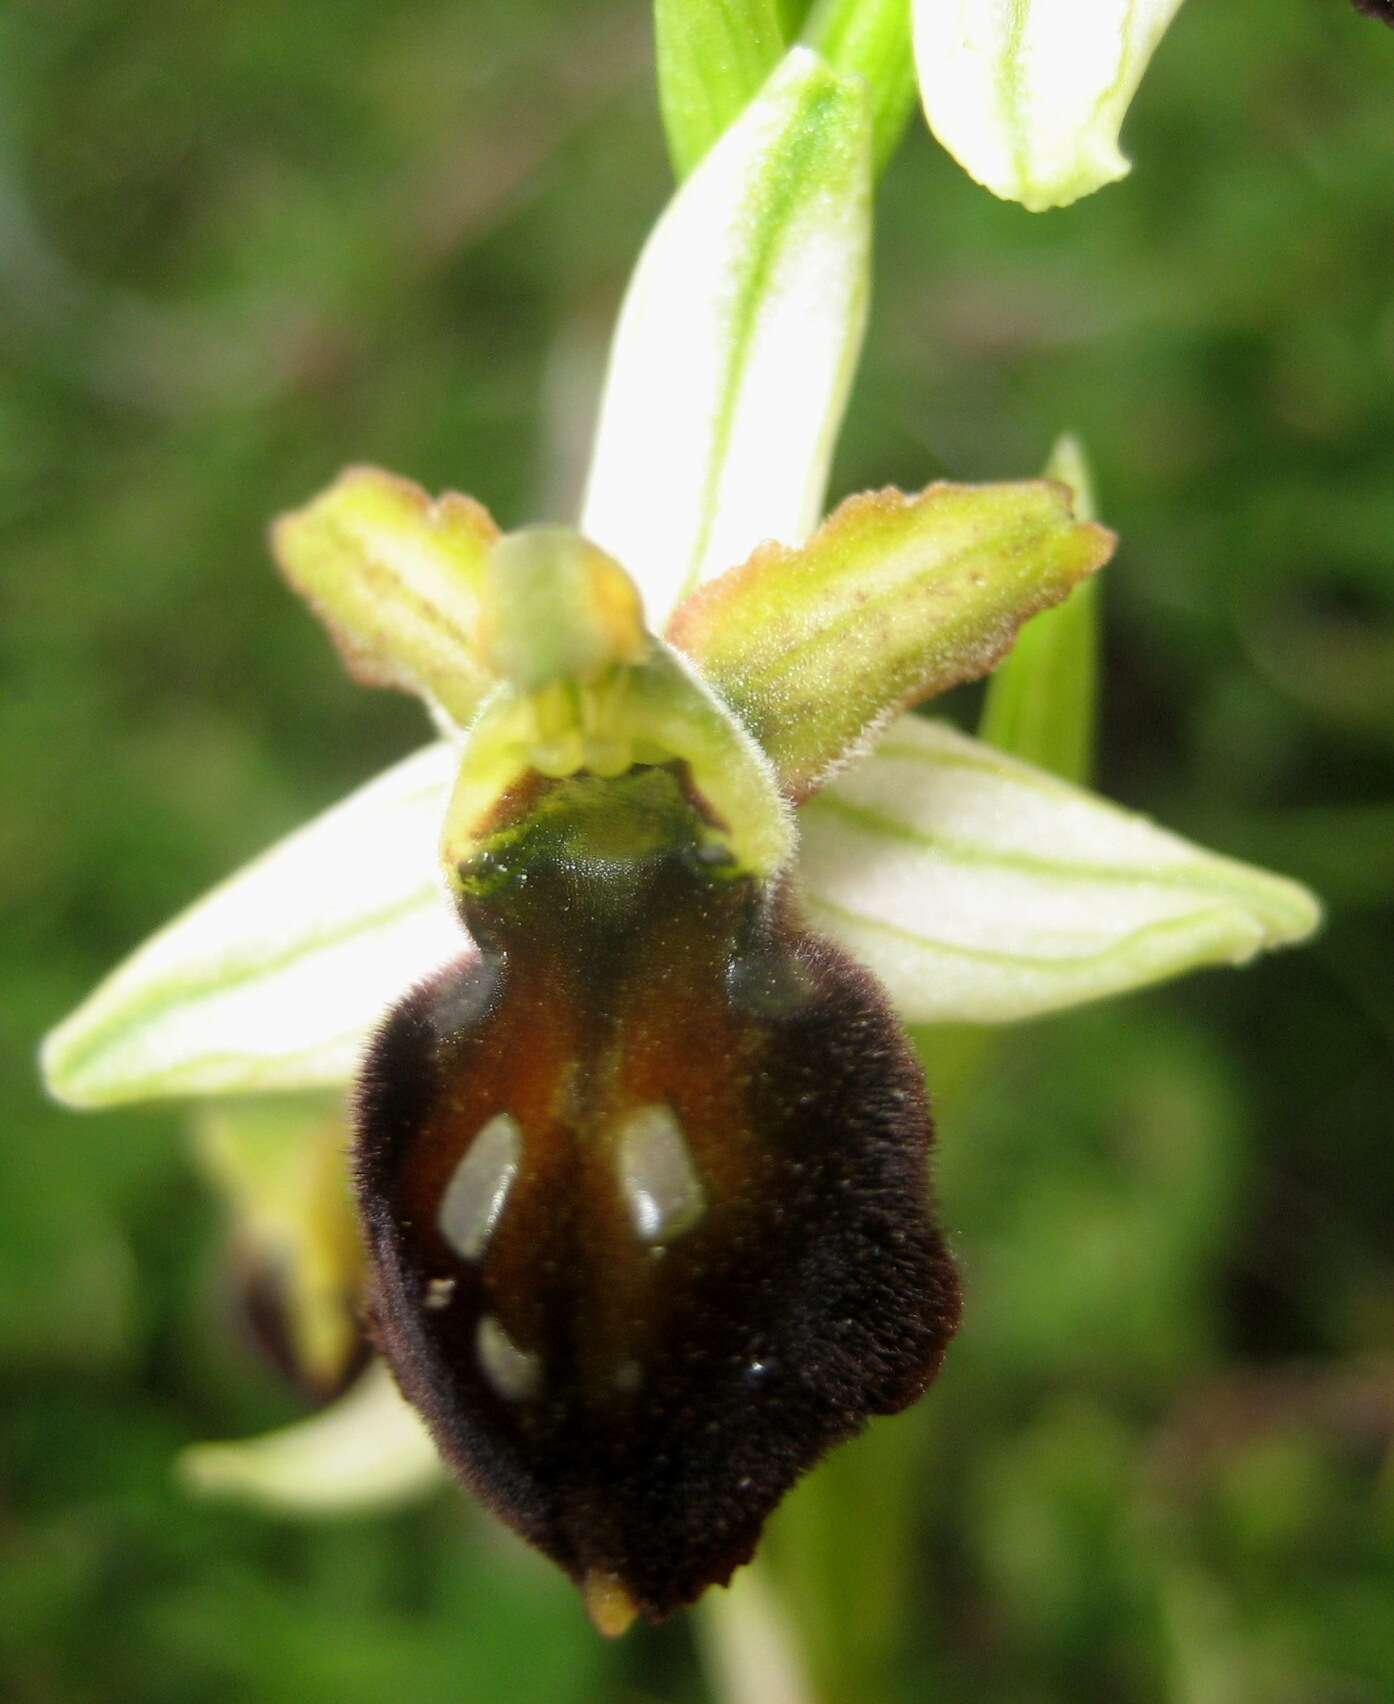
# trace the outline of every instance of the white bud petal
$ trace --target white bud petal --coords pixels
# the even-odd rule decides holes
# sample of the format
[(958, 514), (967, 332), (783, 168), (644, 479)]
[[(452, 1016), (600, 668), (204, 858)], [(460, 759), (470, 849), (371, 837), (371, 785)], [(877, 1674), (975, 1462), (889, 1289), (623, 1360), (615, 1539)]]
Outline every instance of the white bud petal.
[(1125, 175), (1130, 168), (1117, 143), (1123, 119), (1148, 63), (1182, 0), (914, 0), (916, 62), (925, 114), (933, 133), (976, 181), (1034, 211), (1065, 205)]

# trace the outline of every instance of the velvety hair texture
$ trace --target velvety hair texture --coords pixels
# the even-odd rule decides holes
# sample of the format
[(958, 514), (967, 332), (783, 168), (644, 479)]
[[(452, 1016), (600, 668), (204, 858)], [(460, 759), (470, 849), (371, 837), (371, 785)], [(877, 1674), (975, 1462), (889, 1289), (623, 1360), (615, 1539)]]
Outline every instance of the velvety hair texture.
[[(651, 1620), (691, 1601), (751, 1556), (766, 1516), (824, 1450), (919, 1397), (937, 1370), (959, 1315), (957, 1280), (932, 1210), (928, 1165), (931, 1128), (920, 1069), (880, 988), (842, 953), (798, 925), (790, 901), (747, 880), (722, 882), (675, 855), (625, 877), (627, 900), (591, 896), (570, 871), (531, 870), (529, 884), (466, 921), (485, 948), (442, 971), (396, 1006), (374, 1041), (358, 1095), (357, 1185), (373, 1268), (372, 1326), (381, 1349), (467, 1485), (575, 1579), (612, 1578)], [(625, 1198), (618, 1132), (636, 1116), (661, 1119), (701, 1189), (701, 1208), (671, 1236), (644, 1237)], [(503, 1114), (516, 1134), (516, 1162), (481, 1247), (463, 1255), (440, 1223), (441, 1201), (479, 1132)], [(504, 1380), (488, 1347), (503, 1342)]]

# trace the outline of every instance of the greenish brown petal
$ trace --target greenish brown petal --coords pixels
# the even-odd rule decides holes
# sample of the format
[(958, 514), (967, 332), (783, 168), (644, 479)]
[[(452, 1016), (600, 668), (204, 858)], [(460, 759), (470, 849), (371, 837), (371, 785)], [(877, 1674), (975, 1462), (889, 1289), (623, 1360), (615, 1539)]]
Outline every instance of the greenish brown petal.
[(1107, 529), (1073, 519), (1066, 488), (1046, 480), (983, 486), (933, 485), (915, 497), (891, 489), (850, 498), (799, 551), (767, 543), (741, 566), (703, 588), (677, 610), (667, 637), (698, 664), (708, 681), (749, 727), (772, 760), (784, 789), (796, 799), (809, 795), (896, 712), (990, 670), (1009, 649), (1023, 620), (1058, 601), (1107, 561), (1115, 541)]
[(451, 492), (435, 500), (416, 484), (373, 468), (351, 468), (306, 507), (277, 519), (271, 531), (272, 550), (289, 583), (328, 628), (352, 677), (363, 684), (395, 687), (418, 694), (461, 726), (468, 723), (492, 680), (475, 646), (483, 560), (499, 532), (487, 512), (471, 499)]

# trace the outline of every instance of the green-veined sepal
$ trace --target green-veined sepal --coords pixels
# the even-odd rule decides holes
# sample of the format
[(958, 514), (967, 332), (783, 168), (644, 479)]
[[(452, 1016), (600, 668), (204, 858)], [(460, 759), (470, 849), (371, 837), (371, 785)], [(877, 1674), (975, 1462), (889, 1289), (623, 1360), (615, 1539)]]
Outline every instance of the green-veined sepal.
[(906, 715), (893, 725), (874, 751), (800, 811), (801, 849), (798, 868), (810, 920), (876, 973), (908, 1022), (1002, 1022), (1030, 1017), (1145, 985), (1204, 965), (1244, 963), (1265, 949), (1301, 942), (1321, 919), (1316, 899), (1294, 882), (1203, 850), (1135, 815), (968, 738), (945, 725)]
[(446, 897), (436, 864), (439, 824), (459, 757), (453, 746), (440, 742), (397, 765), (245, 866), (137, 949), (43, 1043), (42, 1064), (50, 1092), (74, 1106), (93, 1107), (152, 1098), (343, 1086), (352, 1079), (373, 1024), (403, 988), (459, 954), (468, 944)]
[(350, 1390), (326, 1409), (282, 1430), (235, 1442), (198, 1444), (185, 1450), (177, 1463), (180, 1477), (189, 1488), (202, 1494), (234, 1498), (285, 1513), (316, 1519), (339, 1514), (352, 1515), (392, 1507), (425, 1494), (443, 1482), (445, 1470), (422, 1421), (401, 1396), (386, 1366), (374, 1362)]

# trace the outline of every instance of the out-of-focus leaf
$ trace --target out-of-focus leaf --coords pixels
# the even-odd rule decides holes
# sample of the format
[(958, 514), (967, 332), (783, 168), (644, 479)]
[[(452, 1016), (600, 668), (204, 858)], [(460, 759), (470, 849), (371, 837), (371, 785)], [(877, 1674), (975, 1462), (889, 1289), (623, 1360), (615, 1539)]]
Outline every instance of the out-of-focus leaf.
[[(1098, 588), (1091, 579), (1078, 586), (1058, 607), (1043, 612), (1024, 625), (1011, 652), (989, 681), (979, 734), (985, 742), (1073, 782), (1086, 783), (1091, 773), (1098, 691)], [(1071, 488), (1075, 516), (1086, 521), (1096, 517), (1092, 486), (1082, 446), (1073, 436), (1063, 436), (1054, 447), (1044, 475)]]

